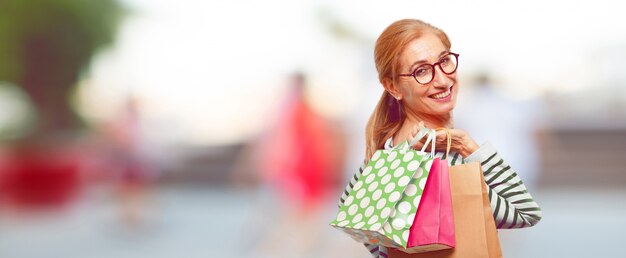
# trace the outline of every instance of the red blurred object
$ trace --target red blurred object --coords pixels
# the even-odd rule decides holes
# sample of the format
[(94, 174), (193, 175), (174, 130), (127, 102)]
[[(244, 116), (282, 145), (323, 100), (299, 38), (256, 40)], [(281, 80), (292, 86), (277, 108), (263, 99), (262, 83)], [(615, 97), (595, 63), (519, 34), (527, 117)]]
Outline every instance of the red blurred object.
[(279, 119), (272, 129), (263, 139), (260, 153), (261, 161), (262, 179), (277, 190), (280, 195), (289, 203), (299, 206), (305, 209), (321, 204), (330, 192), (334, 191), (339, 178), (344, 156), (344, 150), (338, 129), (329, 119), (319, 114), (310, 106), (305, 97), (304, 80), (303, 75), (297, 74), (292, 77), (292, 90), (281, 110)]
[(270, 180), (274, 181), (285, 196), (296, 202), (315, 203), (326, 194), (330, 187), (331, 179), (331, 163), (332, 147), (329, 142), (328, 127), (325, 120), (315, 113), (303, 102), (297, 102), (289, 114), (285, 115), (284, 120), (275, 131), (276, 135), (274, 149), (274, 156), (266, 161), (275, 173)]
[(17, 150), (12, 153), (6, 163), (6, 169), (2, 179), (2, 188), (7, 201), (11, 204), (23, 207), (49, 207), (62, 206), (70, 201), (77, 195), (80, 185), (79, 168), (80, 156), (74, 155), (71, 151), (56, 149), (30, 149), (26, 150)]

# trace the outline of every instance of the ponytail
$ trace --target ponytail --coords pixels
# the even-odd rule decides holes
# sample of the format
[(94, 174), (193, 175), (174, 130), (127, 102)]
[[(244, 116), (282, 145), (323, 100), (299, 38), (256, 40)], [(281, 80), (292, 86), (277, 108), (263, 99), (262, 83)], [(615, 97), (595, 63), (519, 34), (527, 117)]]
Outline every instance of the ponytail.
[(366, 152), (365, 161), (369, 160), (376, 150), (384, 148), (385, 141), (399, 130), (406, 116), (399, 101), (394, 99), (389, 92), (384, 91), (380, 99), (368, 121), (366, 128)]

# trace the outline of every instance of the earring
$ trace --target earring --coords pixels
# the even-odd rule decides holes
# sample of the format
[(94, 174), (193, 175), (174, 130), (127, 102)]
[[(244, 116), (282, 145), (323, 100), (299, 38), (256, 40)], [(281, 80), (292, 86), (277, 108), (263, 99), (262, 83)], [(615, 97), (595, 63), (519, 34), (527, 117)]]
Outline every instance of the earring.
[(398, 117), (402, 117), (402, 103), (400, 101), (401, 97), (396, 97), (397, 108), (398, 116)]

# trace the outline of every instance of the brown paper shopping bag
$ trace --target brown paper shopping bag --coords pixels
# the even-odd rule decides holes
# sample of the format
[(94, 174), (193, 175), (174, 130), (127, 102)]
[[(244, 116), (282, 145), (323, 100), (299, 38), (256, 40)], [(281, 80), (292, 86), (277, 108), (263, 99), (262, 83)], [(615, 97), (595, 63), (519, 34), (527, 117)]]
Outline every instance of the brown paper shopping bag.
[(449, 171), (453, 210), (456, 242), (456, 248), (426, 253), (412, 254), (408, 254), (396, 249), (389, 248), (389, 253), (388, 257), (393, 258), (403, 257), (410, 258), (426, 257), (431, 258), (443, 257), (448, 258), (501, 258), (502, 254), (497, 234), (495, 222), (493, 216), (481, 167), (478, 162), (471, 163), (449, 167)]

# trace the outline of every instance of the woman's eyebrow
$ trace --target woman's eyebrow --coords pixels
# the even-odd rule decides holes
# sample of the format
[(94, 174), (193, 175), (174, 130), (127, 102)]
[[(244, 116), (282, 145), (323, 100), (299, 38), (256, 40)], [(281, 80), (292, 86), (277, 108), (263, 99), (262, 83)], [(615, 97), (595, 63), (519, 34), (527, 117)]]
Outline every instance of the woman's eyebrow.
[[(420, 60), (415, 62), (410, 66), (409, 71), (412, 71), (415, 66), (419, 64), (427, 63), (427, 60)], [(440, 58), (446, 54), (449, 53), (449, 50), (445, 50), (440, 53), (438, 58)]]

